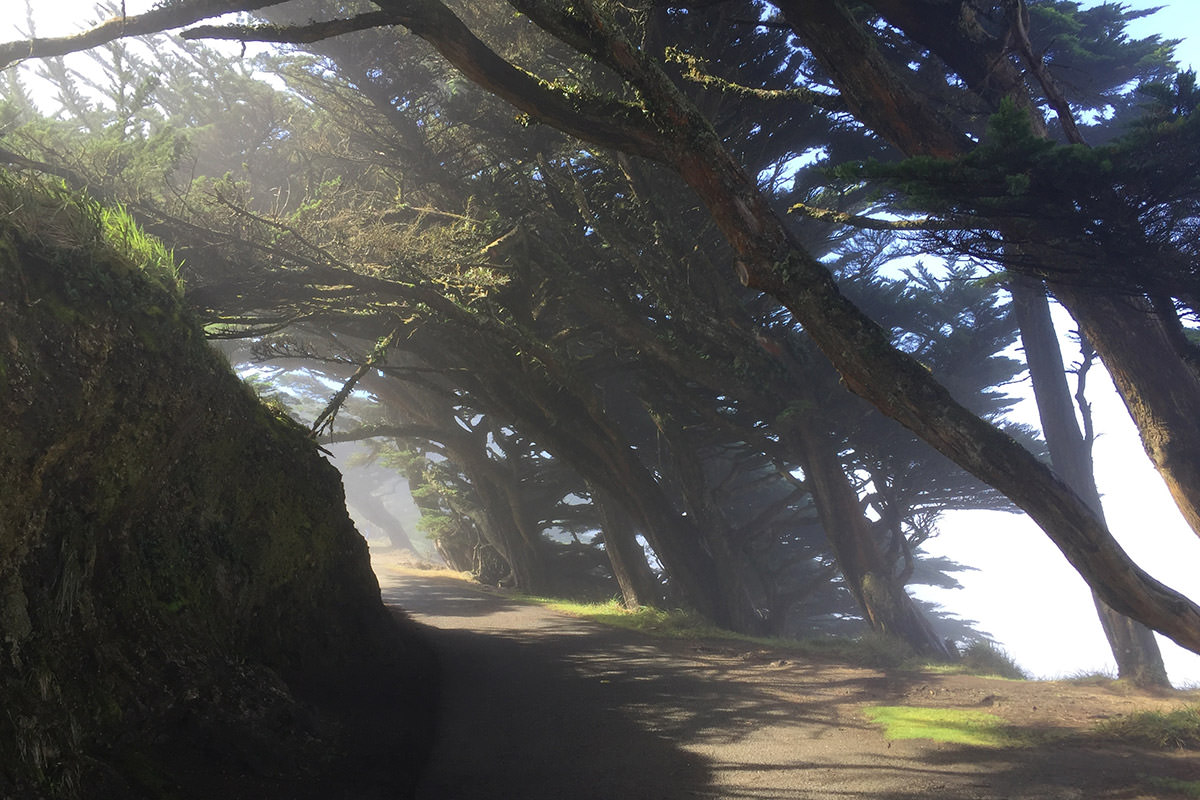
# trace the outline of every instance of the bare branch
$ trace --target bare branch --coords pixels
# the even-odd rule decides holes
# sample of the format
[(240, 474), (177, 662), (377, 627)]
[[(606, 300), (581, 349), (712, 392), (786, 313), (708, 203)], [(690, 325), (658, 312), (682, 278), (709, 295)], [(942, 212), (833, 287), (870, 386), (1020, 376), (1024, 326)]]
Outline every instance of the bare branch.
[(80, 33), (62, 37), (31, 39), (0, 44), (0, 70), (18, 61), (31, 58), (49, 58), (89, 49), (117, 39), (163, 32), (231, 12), (248, 11), (280, 4), (286, 0), (186, 0), (156, 7), (140, 15), (114, 17)]
[(338, 433), (331, 433), (320, 438), (323, 444), (332, 444), (359, 441), (374, 438), (417, 438), (426, 439), (441, 443), (446, 437), (446, 431), (428, 425), (410, 424), (403, 425), (365, 425), (351, 430)]
[(344, 384), (314, 422), (310, 430), (310, 436), (316, 438), (324, 431), (332, 426), (335, 416), (358, 382), (367, 372), (379, 362), (386, 358), (387, 352), (398, 333), (399, 328), (395, 328), (386, 336), (379, 340), (371, 354)]

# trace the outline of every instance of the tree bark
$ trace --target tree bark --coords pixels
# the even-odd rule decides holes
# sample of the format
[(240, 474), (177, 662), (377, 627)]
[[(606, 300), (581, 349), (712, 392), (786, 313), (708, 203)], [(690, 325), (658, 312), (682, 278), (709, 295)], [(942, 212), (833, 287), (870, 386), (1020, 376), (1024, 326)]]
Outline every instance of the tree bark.
[(1174, 346), (1171, 331), (1146, 299), (1134, 297), (1108, 297), (1088, 288), (1055, 282), (1049, 285), (1054, 294), (1072, 314), (1102, 360), (1139, 431), (1144, 448), (1190, 527), (1200, 535), (1200, 379)]
[(591, 490), (593, 502), (601, 514), (605, 551), (609, 559), (613, 574), (621, 590), (624, 606), (631, 610), (644, 606), (654, 606), (661, 600), (660, 587), (647, 562), (645, 554), (627, 515), (619, 503), (614, 502), (604, 491), (593, 486)]
[[(1046, 296), (1040, 285), (1028, 278), (1016, 276), (1009, 282), (1013, 312), (1017, 319), (1044, 434), (1055, 470), (1098, 515), (1103, 518), (1102, 502), (1095, 483), (1090, 447), (1079, 428), (1065, 375), (1064, 364)], [(1114, 610), (1093, 592), (1093, 597), (1100, 621), (1118, 667), (1118, 676), (1141, 686), (1170, 687), (1159, 647), (1151, 630)]]
[(948, 661), (954, 657), (947, 644), (938, 637), (897, 576), (895, 566), (884, 559), (852, 485), (846, 475), (830, 437), (806, 419), (793, 416), (787, 426), (788, 440), (801, 455), (806, 485), (812, 493), (818, 513), (843, 577), (873, 630), (905, 641), (922, 655)]

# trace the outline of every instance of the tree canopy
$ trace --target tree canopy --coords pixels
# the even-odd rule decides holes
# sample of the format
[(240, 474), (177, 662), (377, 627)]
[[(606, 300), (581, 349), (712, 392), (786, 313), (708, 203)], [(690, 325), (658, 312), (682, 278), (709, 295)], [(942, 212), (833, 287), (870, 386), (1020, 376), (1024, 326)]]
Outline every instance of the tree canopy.
[[(538, 0), (461, 4), (422, 0), (345, 4), (174, 1), (139, 16), (108, 22), (75, 37), (0, 45), (0, 62), (41, 57), (60, 91), (59, 119), (38, 115), (11, 71), (0, 157), (122, 204), (182, 257), (189, 296), (217, 337), (259, 337), (263, 356), (355, 362), (325, 416), (332, 419), (356, 389), (377, 400), (382, 412), (333, 438), (387, 438), (447, 559), (535, 592), (571, 574), (576, 586), (609, 575), (629, 604), (677, 600), (742, 631), (788, 630), (788, 617), (823, 592), (822, 614), (851, 613), (933, 655), (948, 653), (903, 586), (920, 573), (916, 550), (945, 508), (1018, 507), (1034, 518), (1108, 605), (1198, 650), (1200, 608), (1141, 571), (1118, 546), (1094, 507), (1047, 465), (1030, 433), (1002, 423), (1017, 326), (988, 271), (1042, 283), (1072, 312), (1121, 389), (1150, 454), (1194, 528), (1200, 526), (1200, 377), (1188, 327), (1194, 311), (1194, 79), (1173, 74), (1169, 40), (1128, 40), (1122, 27), (1137, 15), (1114, 3), (1083, 10), (1075, 2), (851, 2), (549, 3)], [(108, 102), (94, 104), (58, 56), (100, 45)], [(187, 42), (212, 38), (297, 44), (253, 64)], [(204, 22), (231, 9), (256, 13), (237, 24), (190, 28), (179, 46), (128, 44), (124, 38)], [(913, 262), (915, 251), (949, 256), (947, 267)], [(283, 85), (258, 82), (254, 71), (275, 73)]]

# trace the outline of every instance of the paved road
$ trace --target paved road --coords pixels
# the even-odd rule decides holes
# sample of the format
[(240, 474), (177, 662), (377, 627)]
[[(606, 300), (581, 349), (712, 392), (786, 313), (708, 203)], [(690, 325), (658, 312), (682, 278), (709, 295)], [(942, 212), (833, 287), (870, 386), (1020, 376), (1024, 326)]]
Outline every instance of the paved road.
[(827, 664), (779, 661), (777, 656), (715, 646), (664, 645), (632, 633), (606, 628), (485, 592), (453, 579), (384, 575), (380, 577), (385, 601), (402, 607), (427, 628), (443, 668), (442, 707), (432, 760), (418, 795), (419, 800), (675, 800), (701, 798), (913, 800), (932, 797), (970, 800), (1147, 797), (1134, 788), (1145, 774), (1174, 774), (1181, 764), (1157, 758), (1125, 764), (1087, 748), (984, 750), (915, 740), (888, 742), (861, 716), (862, 703), (910, 701), (927, 692), (923, 678)]
[(664, 690), (661, 681), (630, 681), (631, 665), (656, 657), (653, 648), (630, 642), (616, 632), (469, 588), (457, 580), (408, 577), (384, 581), (384, 601), (404, 607), (415, 620), (432, 627), (430, 634), (443, 666), (442, 709), (432, 760), (418, 797), (430, 800), (514, 799), (529, 800), (648, 799), (704, 796), (712, 775), (704, 759), (681, 749), (663, 732), (651, 730), (629, 712), (630, 701), (653, 704)]

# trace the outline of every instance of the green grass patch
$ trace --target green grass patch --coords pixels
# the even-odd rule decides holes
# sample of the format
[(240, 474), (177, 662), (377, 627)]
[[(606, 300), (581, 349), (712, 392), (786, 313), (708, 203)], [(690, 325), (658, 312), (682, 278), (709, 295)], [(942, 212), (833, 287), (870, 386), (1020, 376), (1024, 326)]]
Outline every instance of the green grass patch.
[(1006, 651), (985, 640), (977, 640), (960, 647), (960, 660), (952, 663), (931, 664), (925, 668), (930, 671), (943, 674), (965, 674), (997, 679), (1022, 681), (1029, 680), (1029, 676), (1009, 655)]
[(1136, 744), (1165, 749), (1177, 749), (1200, 750), (1200, 706), (1187, 706), (1167, 712), (1150, 711), (1118, 716), (1099, 724), (1095, 730), (1101, 737)]
[(999, 717), (985, 712), (942, 708), (928, 708), (909, 706), (872, 706), (864, 709), (864, 713), (873, 723), (883, 726), (885, 739), (891, 740), (906, 739), (930, 739), (935, 741), (983, 747), (1010, 747), (1023, 745), (1023, 741), (1006, 722)]
[(1188, 798), (1200, 798), (1200, 781), (1189, 781), (1171, 778), (1154, 777), (1146, 780), (1148, 785), (1159, 791), (1164, 791)]
[(616, 599), (598, 603), (589, 603), (547, 598), (528, 597), (524, 598), (560, 612), (608, 625), (637, 631), (665, 638), (684, 639), (724, 639), (748, 642), (775, 642), (786, 643), (787, 640), (769, 640), (741, 635), (716, 627), (697, 614), (684, 610), (667, 610), (648, 607), (642, 607), (632, 611), (627, 609)]
[(870, 632), (859, 637), (832, 636), (799, 640), (779, 637), (762, 637), (740, 634), (715, 626), (694, 612), (643, 607), (634, 611), (627, 610), (617, 598), (602, 602), (578, 602), (554, 598), (519, 595), (518, 599), (543, 605), (560, 612), (612, 626), (637, 631), (649, 635), (675, 639), (696, 639), (726, 641), (794, 654), (842, 662), (867, 668), (925, 670), (1025, 680), (1027, 676), (1004, 652), (988, 644), (967, 646), (962, 661), (950, 664), (929, 661), (920, 657), (902, 640)]
[(663, 638), (725, 641), (793, 654), (838, 661), (864, 667), (882, 669), (918, 669), (928, 666), (903, 641), (872, 633), (857, 638), (841, 637), (814, 638), (801, 640), (777, 637), (763, 637), (741, 634), (717, 627), (696, 613), (679, 609), (671, 610), (643, 607), (633, 611), (628, 610), (616, 599), (600, 603), (575, 602), (566, 600), (522, 595), (520, 599), (544, 605), (557, 611), (604, 624)]

